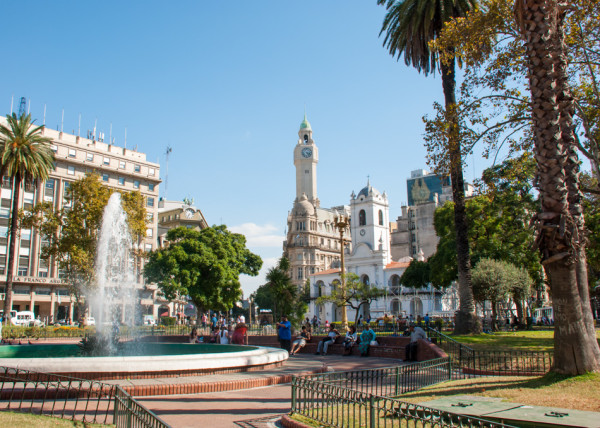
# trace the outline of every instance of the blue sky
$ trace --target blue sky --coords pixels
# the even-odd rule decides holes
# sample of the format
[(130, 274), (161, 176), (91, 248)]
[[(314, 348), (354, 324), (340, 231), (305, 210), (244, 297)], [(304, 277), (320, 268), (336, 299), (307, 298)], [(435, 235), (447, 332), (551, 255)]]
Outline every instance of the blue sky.
[[(98, 130), (108, 135), (111, 122), (116, 145), (123, 145), (127, 127), (127, 146), (146, 153), (149, 160), (161, 163), (161, 178), (165, 180), (165, 150), (169, 144), (173, 149), (169, 159), (168, 200), (192, 197), (210, 224), (224, 224), (247, 235), (250, 248), (265, 259), (265, 270), (281, 256), (287, 214), (295, 196), (295, 173), (292, 156), (305, 106), (319, 152), (318, 195), (324, 207), (349, 203), (349, 195), (365, 186), (368, 175), (373, 186), (389, 194), (391, 218), (396, 219), (406, 201), (406, 179), (414, 169), (426, 168), (422, 116), (432, 113), (432, 102), (443, 100), (439, 76), (425, 77), (389, 55), (378, 36), (385, 10), (373, 0), (219, 1), (48, 1), (6, 2), (2, 4), (3, 65), (0, 69), (0, 114), (9, 114), (12, 95), (17, 109), (21, 95), (31, 100), (31, 114), (41, 123), (45, 104), (47, 127), (59, 127), (63, 108), (65, 132), (77, 131), (79, 113), (82, 117), (82, 136), (98, 122)], [(469, 157), (465, 173), (469, 181), (487, 165), (485, 159)], [(261, 278), (241, 278), (245, 296), (263, 282)]]

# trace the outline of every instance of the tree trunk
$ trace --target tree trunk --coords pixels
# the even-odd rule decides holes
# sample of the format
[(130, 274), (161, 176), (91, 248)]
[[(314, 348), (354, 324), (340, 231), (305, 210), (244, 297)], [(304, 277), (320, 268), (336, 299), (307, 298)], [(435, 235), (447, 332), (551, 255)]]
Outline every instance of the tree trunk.
[(12, 309), (13, 272), (15, 263), (15, 253), (16, 243), (18, 236), (18, 229), (19, 225), (18, 220), (19, 202), (22, 179), (18, 172), (13, 179), (14, 184), (13, 189), (12, 201), (11, 222), (9, 245), (8, 256), (7, 254), (8, 260), (6, 274), (7, 279), (6, 284), (4, 306), (4, 317), (6, 324), (10, 324), (10, 312)]
[(574, 129), (572, 121), (573, 104), (568, 89), (562, 29), (564, 15), (560, 5), (555, 1), (541, 0), (518, 0), (515, 7), (525, 41), (534, 126), (535, 152), (538, 167), (536, 183), (540, 193), (541, 211), (537, 216), (538, 224), (538, 235), (536, 242), (540, 250), (552, 293), (555, 326), (554, 349), (554, 370), (560, 373), (575, 375), (600, 370), (600, 353), (592, 324), (587, 281), (583, 218), (580, 201), (577, 158), (574, 147)]
[(471, 282), (471, 271), (470, 254), (468, 238), (468, 226), (465, 207), (465, 201), (464, 182), (462, 166), (462, 156), (460, 140), (458, 129), (458, 118), (456, 112), (455, 79), (455, 60), (448, 64), (441, 64), (443, 90), (445, 99), (445, 108), (451, 130), (448, 135), (448, 149), (450, 161), (450, 173), (454, 205), (454, 213), (456, 240), (458, 279), (459, 309), (456, 317), (455, 334), (476, 333), (481, 333), (481, 323), (476, 314), (475, 305)]
[(516, 307), (517, 313), (517, 317), (519, 320), (519, 325), (524, 326), (522, 325), (526, 325), (526, 320), (524, 314), (524, 312), (523, 301), (519, 299), (514, 299), (514, 302)]

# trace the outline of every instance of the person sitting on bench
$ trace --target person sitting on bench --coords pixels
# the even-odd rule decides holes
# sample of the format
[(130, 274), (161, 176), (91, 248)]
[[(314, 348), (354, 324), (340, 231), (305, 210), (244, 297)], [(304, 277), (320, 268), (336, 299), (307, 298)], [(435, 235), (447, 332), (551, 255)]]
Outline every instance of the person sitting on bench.
[(339, 332), (335, 328), (332, 323), (329, 327), (329, 331), (327, 336), (319, 342), (317, 351), (316, 355), (323, 353), (323, 355), (327, 355), (328, 346), (334, 343), (339, 336)]

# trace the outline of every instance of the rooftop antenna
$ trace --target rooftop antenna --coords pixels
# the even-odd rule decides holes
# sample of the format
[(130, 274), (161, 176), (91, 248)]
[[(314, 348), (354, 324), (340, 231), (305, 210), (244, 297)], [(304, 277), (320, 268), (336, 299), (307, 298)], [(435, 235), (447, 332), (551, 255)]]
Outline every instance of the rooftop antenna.
[(25, 97), (21, 97), (20, 103), (18, 116), (20, 117), (24, 115), (25, 113), (27, 102)]
[(43, 126), (45, 126), (46, 120), (46, 104), (44, 104), (44, 108), (43, 121)]
[(168, 145), (166, 149), (165, 155), (166, 159), (166, 169), (165, 178), (164, 195), (164, 199), (167, 200), (168, 188), (168, 172), (169, 160), (169, 156), (172, 151), (172, 149), (170, 145)]
[(97, 117), (95, 120), (93, 131), (93, 140), (96, 141), (96, 137), (97, 123)]

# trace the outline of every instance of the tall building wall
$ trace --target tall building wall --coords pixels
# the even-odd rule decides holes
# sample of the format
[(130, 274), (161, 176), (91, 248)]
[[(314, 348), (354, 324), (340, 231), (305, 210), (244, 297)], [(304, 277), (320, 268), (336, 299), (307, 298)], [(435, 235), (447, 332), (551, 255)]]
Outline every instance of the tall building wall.
[[(158, 225), (158, 212), (159, 176), (160, 168), (159, 164), (147, 161), (145, 153), (66, 133), (44, 128), (42, 134), (52, 139), (51, 146), (56, 158), (55, 169), (51, 172), (48, 180), (35, 186), (24, 186), (20, 197), (22, 209), (30, 209), (39, 202), (51, 202), (57, 211), (67, 204), (65, 196), (70, 183), (81, 178), (87, 173), (96, 172), (106, 186), (123, 191), (139, 190), (145, 198), (147, 213), (147, 234), (136, 246), (143, 251), (151, 251), (156, 248), (156, 240)], [(52, 322), (62, 318), (74, 319), (74, 297), (69, 294), (68, 286), (56, 263), (46, 261), (40, 258), (41, 239), (36, 229), (22, 229), (16, 252), (19, 256), (15, 265), (13, 293), (13, 307), (18, 310), (32, 310), (43, 319)], [(5, 176), (2, 181), (0, 196), (0, 299), (4, 300), (6, 276), (7, 233), (12, 199), (10, 180)], [(138, 277), (138, 296), (145, 312), (156, 313), (157, 295), (155, 286), (145, 286), (141, 273)], [(141, 257), (136, 263), (140, 273), (143, 266)], [(0, 124), (6, 124), (6, 118), (0, 117)]]

